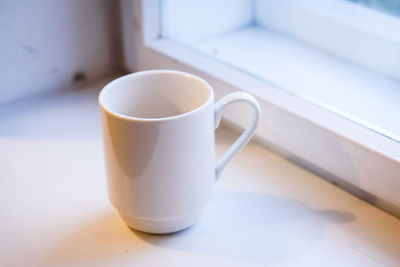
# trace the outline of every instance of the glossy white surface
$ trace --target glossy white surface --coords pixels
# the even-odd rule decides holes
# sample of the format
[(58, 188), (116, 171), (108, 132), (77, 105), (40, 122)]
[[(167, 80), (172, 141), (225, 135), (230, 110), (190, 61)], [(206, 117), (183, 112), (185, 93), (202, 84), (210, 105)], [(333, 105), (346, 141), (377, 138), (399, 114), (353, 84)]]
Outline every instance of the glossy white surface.
[[(261, 110), (256, 99), (246, 93), (238, 92), (227, 95), (214, 105), (214, 95), (212, 89), (205, 81), (188, 73), (166, 70), (151, 70), (126, 75), (115, 80), (104, 87), (99, 96), (99, 103), (101, 114), (104, 150), (108, 189), (110, 201), (129, 225), (138, 230), (157, 234), (174, 232), (187, 228), (199, 219), (204, 207), (211, 197), (216, 179), (232, 157), (246, 145), (253, 135), (259, 121)], [(248, 128), (226, 153), (215, 168), (214, 127), (217, 128), (224, 107), (235, 102), (245, 102), (254, 107), (253, 120)]]
[(224, 96), (215, 104), (215, 115), (214, 122), (215, 128), (218, 128), (222, 117), (223, 111), (225, 108), (235, 103), (244, 103), (250, 105), (252, 108), (252, 118), (250, 124), (233, 144), (223, 155), (216, 165), (215, 170), (215, 176), (217, 180), (219, 178), (223, 170), (229, 162), (251, 139), (256, 129), (259, 124), (261, 117), (261, 108), (258, 102), (254, 97), (247, 93), (241, 92), (235, 92)]
[[(256, 143), (251, 143), (236, 156), (225, 170), (216, 186), (214, 197), (207, 207), (199, 223), (185, 231), (173, 235), (163, 236), (148, 235), (130, 230), (109, 203), (107, 198), (97, 99), (100, 88), (104, 86), (104, 81), (86, 89), (74, 90), (67, 94), (38, 99), (17, 106), (5, 114), (3, 109), (0, 115), (0, 206), (0, 266), (225, 266), (398, 266), (400, 262), (400, 221), (395, 218), (347, 193), (264, 148)], [(216, 159), (220, 157), (238, 135), (222, 127), (216, 133)]]

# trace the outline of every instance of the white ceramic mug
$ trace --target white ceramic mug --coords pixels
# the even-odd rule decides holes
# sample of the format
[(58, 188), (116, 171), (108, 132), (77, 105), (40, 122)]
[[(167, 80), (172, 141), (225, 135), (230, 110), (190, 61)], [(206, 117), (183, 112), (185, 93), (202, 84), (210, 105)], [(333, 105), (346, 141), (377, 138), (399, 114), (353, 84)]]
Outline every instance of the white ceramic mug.
[[(213, 90), (207, 82), (200, 78), (184, 72), (165, 70), (151, 70), (126, 75), (111, 82), (103, 88), (99, 96), (99, 102), (101, 113), (106, 173), (110, 201), (129, 226), (138, 230), (151, 233), (168, 233), (185, 229), (197, 221), (212, 194), (214, 184), (229, 161), (251, 138), (259, 122), (261, 112), (257, 100), (247, 93), (237, 92), (227, 95), (214, 104)], [(254, 110), (251, 124), (215, 165), (214, 159), (214, 130), (218, 127), (223, 109), (228, 105), (238, 101), (248, 103)]]

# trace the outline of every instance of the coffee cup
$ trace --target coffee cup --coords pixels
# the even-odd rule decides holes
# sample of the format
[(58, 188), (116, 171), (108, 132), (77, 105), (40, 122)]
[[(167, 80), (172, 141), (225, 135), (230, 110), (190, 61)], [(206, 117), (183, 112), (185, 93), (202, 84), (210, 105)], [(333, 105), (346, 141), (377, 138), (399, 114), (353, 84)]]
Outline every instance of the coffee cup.
[[(165, 70), (149, 70), (126, 75), (111, 82), (104, 87), (99, 96), (99, 103), (101, 114), (105, 165), (109, 199), (112, 204), (119, 212), (124, 221), (132, 228), (148, 233), (163, 234), (183, 230), (198, 221), (204, 208), (211, 198), (214, 186), (222, 171), (235, 154), (246, 145), (253, 135), (260, 119), (261, 110), (257, 100), (249, 94), (242, 92), (235, 92), (222, 97), (215, 105), (213, 90), (207, 82), (197, 76), (179, 71)], [(215, 164), (214, 153), (215, 145), (214, 132), (219, 124), (224, 108), (236, 102), (246, 102), (252, 107), (253, 115), (250, 125), (226, 152)]]

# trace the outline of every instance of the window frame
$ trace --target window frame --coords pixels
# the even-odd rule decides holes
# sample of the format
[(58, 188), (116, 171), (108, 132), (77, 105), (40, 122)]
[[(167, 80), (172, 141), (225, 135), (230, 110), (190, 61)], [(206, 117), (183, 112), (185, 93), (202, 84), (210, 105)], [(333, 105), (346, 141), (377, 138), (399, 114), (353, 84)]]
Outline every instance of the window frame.
[[(260, 7), (256, 12), (257, 23), (264, 27), (284, 33), (315, 46), (346, 60), (396, 79), (400, 80), (400, 18), (395, 17), (358, 4), (348, 2), (344, 0), (300, 0), (296, 1), (286, 0), (275, 1), (271, 0), (255, 0)], [(291, 17), (290, 21), (282, 20), (282, 17)], [(336, 38), (337, 35), (342, 37), (340, 39)]]
[[(400, 215), (400, 144), (349, 120), (319, 107), (237, 70), (185, 48), (173, 42), (161, 38), (161, 33), (159, 17), (160, 12), (158, 0), (122, 0), (121, 5), (123, 33), (124, 57), (126, 67), (131, 71), (157, 68), (176, 69), (191, 72), (208, 80), (213, 87), (217, 98), (227, 93), (238, 90), (248, 91), (259, 99), (263, 110), (262, 122), (256, 134), (258, 140), (284, 157), (299, 164), (307, 169), (376, 205), (395, 214)], [(236, 109), (228, 111), (224, 118), (233, 126), (239, 128), (245, 128), (247, 120), (246, 115)]]

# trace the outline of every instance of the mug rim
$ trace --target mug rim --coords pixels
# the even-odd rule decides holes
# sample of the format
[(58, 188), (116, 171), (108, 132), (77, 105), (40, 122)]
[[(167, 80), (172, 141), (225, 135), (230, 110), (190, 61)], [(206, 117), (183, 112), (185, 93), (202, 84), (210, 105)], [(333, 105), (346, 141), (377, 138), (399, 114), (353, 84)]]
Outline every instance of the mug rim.
[[(140, 71), (124, 75), (118, 78), (113, 80), (104, 86), (101, 91), (98, 97), (98, 103), (102, 110), (107, 113), (124, 120), (133, 121), (149, 121), (153, 122), (158, 121), (164, 121), (173, 120), (189, 116), (193, 114), (198, 112), (210, 103), (214, 99), (214, 95), (211, 85), (203, 79), (195, 75), (186, 72), (174, 70), (154, 69), (156, 70), (150, 70)], [(103, 96), (107, 90), (111, 87), (116, 83), (129, 78), (136, 76), (150, 75), (152, 74), (173, 74), (183, 76), (189, 78), (194, 79), (202, 83), (208, 90), (208, 99), (199, 106), (187, 112), (182, 113), (177, 115), (157, 118), (147, 118), (131, 116), (125, 115), (114, 111), (107, 107), (103, 103)]]

